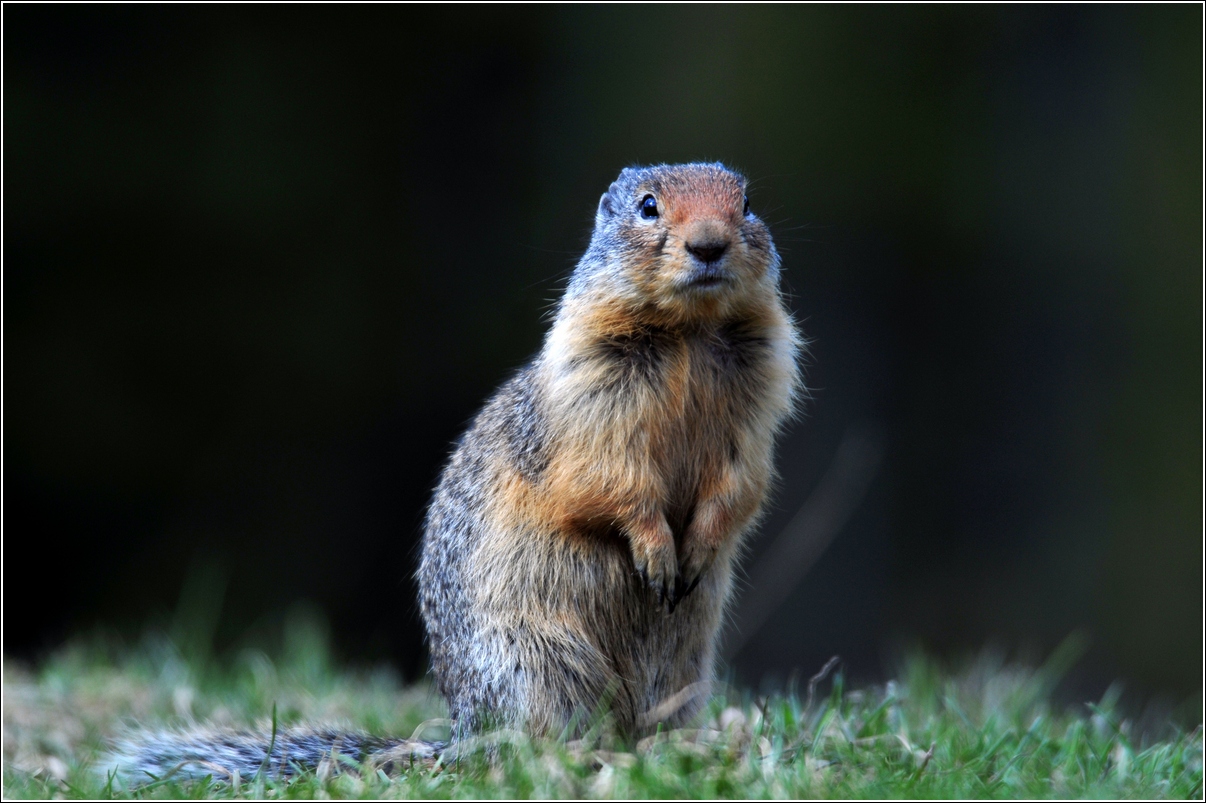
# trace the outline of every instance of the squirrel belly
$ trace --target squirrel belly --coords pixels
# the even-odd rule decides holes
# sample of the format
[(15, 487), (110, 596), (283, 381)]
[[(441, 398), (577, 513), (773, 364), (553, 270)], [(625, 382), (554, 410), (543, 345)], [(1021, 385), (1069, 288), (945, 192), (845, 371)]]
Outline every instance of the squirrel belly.
[(744, 179), (722, 166), (693, 164), (625, 170), (601, 200), (591, 244), (577, 267), (540, 354), (496, 392), (456, 446), (436, 489), (426, 522), (418, 580), (436, 680), (450, 707), (455, 736), (498, 722), (553, 734), (606, 709), (620, 734), (636, 735), (662, 721), (671, 726), (690, 720), (706, 698), (740, 541), (758, 516), (771, 478), (773, 441), (797, 394), (799, 339), (779, 293), (779, 262), (765, 224), (747, 212)]

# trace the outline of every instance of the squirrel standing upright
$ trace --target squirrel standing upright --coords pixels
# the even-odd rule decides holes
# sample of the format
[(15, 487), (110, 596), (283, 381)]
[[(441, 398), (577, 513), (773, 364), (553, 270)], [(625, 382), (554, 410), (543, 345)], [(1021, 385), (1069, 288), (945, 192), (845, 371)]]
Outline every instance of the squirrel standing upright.
[[(476, 730), (486, 717), (544, 732), (559, 731), (576, 712), (589, 713), (605, 704), (621, 734), (636, 734), (663, 718), (671, 725), (688, 720), (703, 703), (740, 539), (756, 518), (771, 478), (773, 437), (790, 412), (798, 381), (798, 338), (779, 291), (779, 260), (766, 225), (750, 212), (743, 178), (718, 163), (625, 169), (599, 201), (591, 243), (574, 272), (540, 354), (495, 393), (460, 441), (443, 473), (428, 513), (418, 580), (436, 679), (459, 733)], [(672, 712), (664, 707), (682, 693), (688, 696)]]
[[(554, 735), (596, 713), (608, 713), (620, 735), (635, 736), (661, 723), (676, 727), (695, 715), (707, 697), (724, 610), (731, 594), (733, 565), (744, 535), (759, 515), (773, 472), (773, 442), (797, 395), (799, 338), (779, 291), (780, 261), (766, 225), (749, 210), (744, 178), (718, 163), (626, 168), (599, 201), (592, 238), (569, 283), (541, 352), (492, 396), (458, 443), (442, 474), (426, 518), (418, 580), (436, 681), (450, 708), (455, 740), (495, 722)], [(160, 775), (170, 770), (196, 776), (237, 769), (245, 779), (262, 767), (314, 766), (334, 749), (376, 762), (417, 746), (321, 729), (292, 728), (271, 744), (268, 733), (162, 732), (123, 742), (114, 755), (121, 767)]]

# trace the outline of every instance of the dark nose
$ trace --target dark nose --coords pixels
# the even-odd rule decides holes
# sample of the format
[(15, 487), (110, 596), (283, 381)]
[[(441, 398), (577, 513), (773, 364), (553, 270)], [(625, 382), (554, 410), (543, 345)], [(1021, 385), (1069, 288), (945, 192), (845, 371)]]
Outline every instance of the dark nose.
[(705, 240), (703, 241), (686, 243), (686, 250), (702, 262), (707, 263), (715, 262), (721, 259), (727, 250), (729, 243), (724, 240)]

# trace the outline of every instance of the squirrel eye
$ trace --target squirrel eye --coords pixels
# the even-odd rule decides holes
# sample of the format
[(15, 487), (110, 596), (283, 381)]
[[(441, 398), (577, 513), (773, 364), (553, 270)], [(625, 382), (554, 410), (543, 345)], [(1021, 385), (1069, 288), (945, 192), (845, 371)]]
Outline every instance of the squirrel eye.
[(641, 217), (648, 219), (659, 217), (657, 202), (653, 195), (646, 195), (642, 200), (640, 205)]
[(743, 215), (748, 215), (750, 211), (749, 201), (748, 196), (744, 196), (744, 200)]

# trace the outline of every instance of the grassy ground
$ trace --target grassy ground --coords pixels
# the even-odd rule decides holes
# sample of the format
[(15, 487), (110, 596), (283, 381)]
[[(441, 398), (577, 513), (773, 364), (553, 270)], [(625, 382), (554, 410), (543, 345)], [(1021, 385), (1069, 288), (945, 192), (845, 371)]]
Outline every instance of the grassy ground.
[[(379, 773), (306, 773), (284, 780), (262, 777), (245, 779), (236, 787), (218, 780), (182, 782), (169, 778), (147, 785), (132, 796), (153, 798), (504, 797), (672, 798), (677, 797), (1053, 797), (1201, 798), (1203, 794), (1203, 727), (1144, 744), (1115, 713), (1111, 699), (1061, 712), (1048, 703), (1055, 671), (1019, 668), (984, 657), (949, 676), (924, 659), (915, 659), (886, 687), (846, 689), (838, 671), (794, 694), (760, 701), (734, 692), (713, 698), (700, 728), (662, 733), (635, 744), (617, 744), (598, 736), (577, 741), (531, 739), (509, 731), (491, 735), (492, 757), (470, 750), (450, 765), (416, 765), (391, 778)], [(318, 631), (296, 628), (277, 661), (251, 650), (226, 663), (184, 658), (169, 641), (151, 639), (133, 650), (81, 645), (63, 651), (35, 672), (6, 661), (3, 692), (4, 798), (131, 797), (113, 788), (95, 768), (105, 739), (137, 725), (187, 725), (202, 721), (241, 726), (270, 722), (275, 708), (278, 723), (335, 722), (380, 735), (407, 735), (444, 713), (438, 697), (427, 687), (403, 687), (389, 671), (350, 672), (333, 669)], [(425, 726), (434, 734), (447, 727), (438, 720)]]

